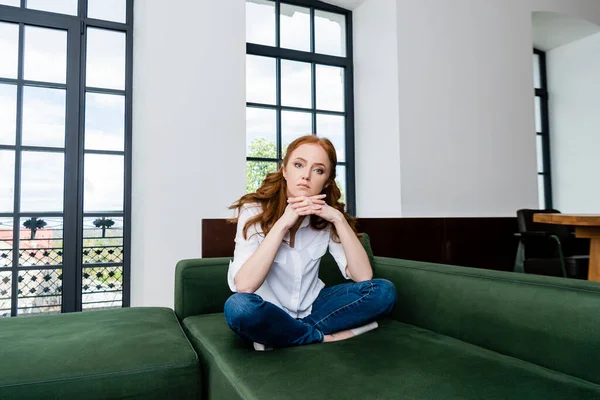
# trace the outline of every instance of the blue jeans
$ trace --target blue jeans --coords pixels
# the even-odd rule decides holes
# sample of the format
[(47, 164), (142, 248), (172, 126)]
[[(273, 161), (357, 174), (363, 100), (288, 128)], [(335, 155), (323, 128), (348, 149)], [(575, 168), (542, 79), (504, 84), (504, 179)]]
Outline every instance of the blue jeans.
[(390, 281), (383, 279), (373, 279), (368, 281), (345, 283), (322, 289), (312, 306), (312, 314), (300, 319), (295, 319), (277, 306), (262, 299), (259, 295), (252, 293), (236, 293), (229, 297), (224, 306), (225, 319), (229, 327), (243, 339), (274, 347), (285, 347), (322, 342), (324, 335), (361, 326), (391, 311), (396, 301), (396, 289)]

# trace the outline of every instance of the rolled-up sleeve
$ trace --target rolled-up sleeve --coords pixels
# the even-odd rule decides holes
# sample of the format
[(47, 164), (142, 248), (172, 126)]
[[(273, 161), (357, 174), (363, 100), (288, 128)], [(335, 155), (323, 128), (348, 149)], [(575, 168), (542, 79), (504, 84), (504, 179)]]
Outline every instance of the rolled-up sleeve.
[(346, 273), (347, 261), (343, 247), (341, 243), (336, 243), (333, 239), (330, 234), (329, 245), (329, 251), (335, 260), (338, 266), (343, 277), (348, 280), (351, 279)]
[(260, 206), (256, 205), (245, 206), (241, 208), (238, 218), (235, 242), (235, 246), (233, 259), (230, 263), (228, 271), (228, 283), (232, 292), (237, 292), (237, 290), (234, 279), (236, 275), (242, 266), (258, 248), (260, 244), (259, 238), (259, 234), (255, 234), (257, 229), (254, 225), (249, 227), (247, 231), (247, 239), (244, 238), (243, 232), (246, 222), (251, 218), (260, 212)]

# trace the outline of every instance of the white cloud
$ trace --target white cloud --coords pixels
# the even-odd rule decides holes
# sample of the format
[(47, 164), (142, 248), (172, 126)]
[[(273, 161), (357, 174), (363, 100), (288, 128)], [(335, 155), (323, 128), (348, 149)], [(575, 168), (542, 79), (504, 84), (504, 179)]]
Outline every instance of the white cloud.
[(84, 211), (88, 212), (101, 211), (123, 211), (124, 187), (124, 160), (123, 156), (86, 154), (84, 164)]
[(93, 87), (124, 90), (125, 86), (125, 72), (126, 34), (122, 32), (116, 32), (103, 29), (87, 28), (87, 54), (86, 77), (86, 86)]
[(88, 17), (92, 18), (124, 23), (126, 22), (126, 0), (88, 0)]
[(54, 89), (25, 86), (24, 88), (23, 105), (23, 144), (26, 145), (58, 147), (64, 147), (65, 137), (65, 90), (61, 89)]
[(288, 106), (311, 108), (311, 68), (310, 63), (299, 62), (286, 60), (281, 60), (281, 105)]
[(21, 209), (25, 212), (37, 212), (46, 211), (63, 212), (64, 176), (64, 153), (49, 153), (25, 151), (22, 154), (21, 197)]
[(24, 33), (24, 79), (29, 80), (59, 83), (66, 83), (67, 49), (67, 31), (63, 30), (40, 28), (32, 26), (26, 26)]
[(15, 145), (16, 129), (16, 85), (12, 85), (0, 84), (0, 144)]
[(0, 53), (3, 57), (0, 57), (0, 76), (2, 77), (16, 79), (17, 77), (18, 63), (18, 24), (0, 22)]
[(15, 152), (10, 150), (0, 150), (0, 171), (3, 171), (0, 175), (0, 212), (9, 212), (13, 211), (14, 205), (14, 178), (15, 156)]
[(286, 4), (280, 4), (280, 11), (281, 15), (280, 22), (280, 47), (303, 51), (310, 51), (310, 9)]
[(344, 68), (321, 65), (316, 65), (316, 92), (317, 109), (332, 111), (344, 111)]
[(77, 15), (78, 8), (77, 5), (77, 0), (27, 0), (27, 8), (52, 12), (71, 15)]
[(246, 58), (246, 71), (247, 93), (247, 101), (252, 102), (268, 104), (275, 104), (276, 98), (276, 63), (274, 58), (255, 56), (249, 54)]

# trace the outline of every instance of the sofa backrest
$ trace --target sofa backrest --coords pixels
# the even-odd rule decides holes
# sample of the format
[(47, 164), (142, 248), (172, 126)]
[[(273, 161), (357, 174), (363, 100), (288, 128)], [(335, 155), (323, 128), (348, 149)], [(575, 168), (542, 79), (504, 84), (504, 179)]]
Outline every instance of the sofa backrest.
[[(175, 288), (175, 311), (179, 319), (183, 320), (186, 316), (223, 312), (224, 303), (232, 293), (227, 285), (227, 272), (231, 258), (227, 257), (217, 258), (191, 259), (182, 260), (176, 265)], [(321, 259), (319, 276), (328, 287), (345, 281), (340, 272), (332, 256), (327, 252)], [(374, 259), (368, 234), (362, 234), (361, 241), (372, 264)]]
[(395, 283), (399, 298), (391, 315), (397, 320), (456, 338), (463, 341), (595, 383), (600, 385), (600, 283), (561, 278), (485, 270), (375, 257), (375, 277), (390, 279)]

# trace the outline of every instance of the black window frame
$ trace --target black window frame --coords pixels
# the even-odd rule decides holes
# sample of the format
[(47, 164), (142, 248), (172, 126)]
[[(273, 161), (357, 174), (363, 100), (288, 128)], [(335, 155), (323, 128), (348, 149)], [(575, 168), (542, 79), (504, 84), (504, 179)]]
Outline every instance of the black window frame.
[[(26, 267), (19, 265), (19, 247), (20, 221), (22, 217), (63, 217), (63, 233), (62, 264), (48, 265), (48, 269), (62, 269), (62, 286), (61, 313), (82, 311), (83, 299), (82, 281), (84, 268), (122, 266), (122, 307), (130, 307), (131, 237), (132, 118), (133, 42), (133, 0), (126, 0), (126, 23), (87, 18), (87, 0), (77, 0), (78, 12), (76, 16), (26, 8), (26, 0), (21, 0), (19, 7), (0, 5), (0, 21), (19, 24), (18, 79), (0, 78), (0, 83), (16, 84), (19, 89), (25, 86), (52, 87), (66, 89), (65, 147), (61, 148), (22, 145), (22, 89), (17, 90), (17, 124), (15, 145), (0, 145), (0, 150), (11, 150), (15, 152), (14, 205), (12, 212), (0, 212), (0, 217), (13, 218), (12, 267), (0, 270), (11, 271), (11, 316), (16, 316), (18, 307), (18, 271), (41, 269), (45, 266)], [(23, 150), (31, 151), (55, 152), (64, 154), (64, 177), (63, 212), (21, 212), (21, 157)], [(67, 30), (67, 72), (65, 85), (23, 80), (24, 40), (24, 25)], [(96, 28), (125, 33), (125, 89), (121, 90), (87, 87), (85, 81), (87, 28)], [(123, 155), (124, 165), (123, 212), (83, 212), (84, 174), (84, 158), (86, 154)], [(86, 92), (92, 93), (124, 95), (125, 101), (124, 151), (90, 150), (84, 147), (85, 111)], [(114, 217), (123, 218), (123, 259), (121, 263), (83, 264), (83, 220), (90, 217)]]
[[(281, 111), (295, 111), (310, 112), (312, 116), (313, 133), (318, 135), (316, 119), (317, 114), (344, 116), (345, 120), (345, 162), (338, 162), (338, 166), (344, 166), (346, 173), (346, 210), (351, 215), (356, 215), (356, 203), (354, 133), (354, 93), (353, 70), (352, 17), (352, 11), (316, 0), (272, 0), (275, 5), (275, 47), (251, 43), (246, 43), (246, 54), (250, 55), (271, 57), (277, 59), (276, 86), (276, 105), (246, 102), (246, 107), (269, 109), (276, 111), (276, 142), (277, 154), (275, 158), (246, 157), (246, 162), (253, 161), (277, 162), (279, 168), (283, 159), (279, 157), (282, 153)], [(312, 105), (310, 109), (285, 106), (281, 105), (281, 59), (310, 63), (312, 79), (311, 83)], [(309, 52), (280, 48), (280, 4), (285, 4), (310, 8), (311, 24), (311, 40)], [(315, 10), (330, 12), (345, 16), (346, 57), (342, 57), (315, 53), (315, 26), (314, 22)], [(345, 68), (344, 81), (344, 112), (335, 112), (316, 109), (316, 64), (330, 66)]]
[(539, 68), (540, 88), (534, 88), (535, 92), (535, 97), (540, 99), (541, 125), (541, 132), (536, 132), (536, 137), (541, 136), (542, 148), (542, 159), (543, 171), (537, 171), (537, 175), (543, 177), (544, 185), (544, 200), (545, 208), (549, 209), (553, 208), (551, 171), (550, 138), (550, 134), (548, 102), (547, 75), (546, 53), (540, 49), (533, 48), (533, 54), (538, 56), (539, 64)]

